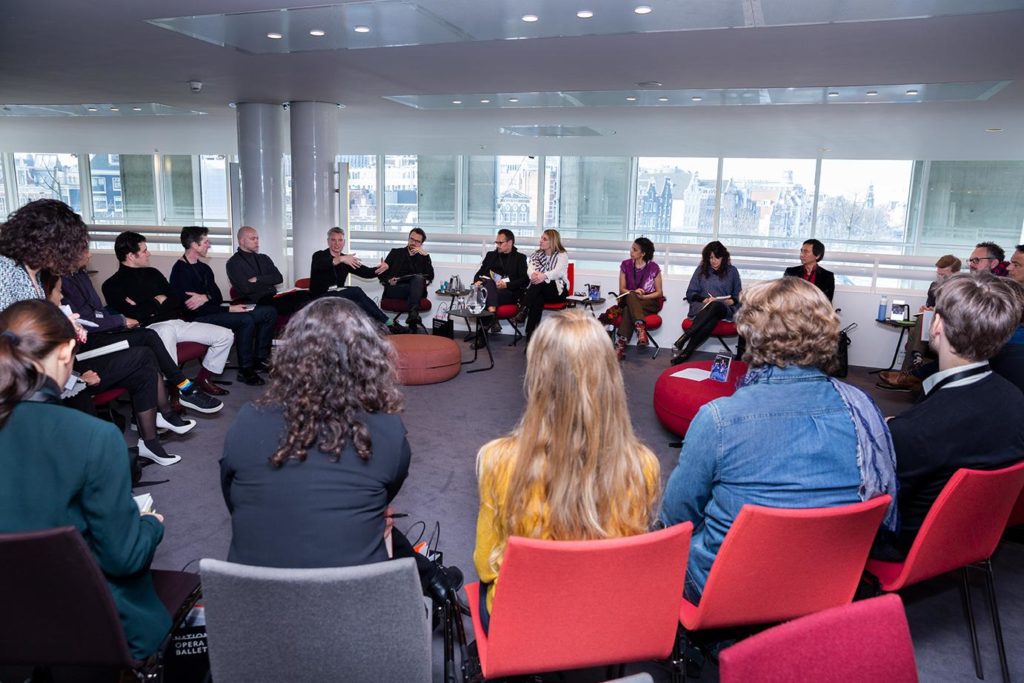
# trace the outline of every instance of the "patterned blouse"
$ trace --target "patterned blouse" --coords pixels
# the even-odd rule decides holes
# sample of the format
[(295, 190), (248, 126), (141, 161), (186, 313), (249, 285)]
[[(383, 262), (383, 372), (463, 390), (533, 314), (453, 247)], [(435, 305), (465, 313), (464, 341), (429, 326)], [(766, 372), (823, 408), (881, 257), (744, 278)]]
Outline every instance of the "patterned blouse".
[(35, 277), (36, 284), (34, 285), (25, 268), (9, 257), (0, 255), (0, 311), (19, 301), (30, 299), (45, 299), (41, 279), (38, 272)]

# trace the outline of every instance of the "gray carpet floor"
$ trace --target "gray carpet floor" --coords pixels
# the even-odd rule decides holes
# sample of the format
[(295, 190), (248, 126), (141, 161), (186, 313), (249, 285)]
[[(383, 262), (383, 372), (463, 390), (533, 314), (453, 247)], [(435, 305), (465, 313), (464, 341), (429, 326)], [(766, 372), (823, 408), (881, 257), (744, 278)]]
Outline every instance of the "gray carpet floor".
[[(520, 415), (525, 357), (523, 346), (509, 347), (510, 336), (495, 338), (495, 369), (470, 375), (464, 372), (444, 384), (406, 388), (405, 422), (414, 454), (410, 474), (395, 502), (396, 509), (409, 514), (403, 529), (418, 521), (441, 524), (440, 546), (447, 562), (462, 568), (467, 581), (476, 580), (472, 561), (478, 500), (474, 467), (476, 452), (485, 442), (509, 431)], [(256, 397), (261, 389), (232, 383), (222, 412), (214, 416), (196, 416), (200, 424), (190, 435), (166, 439), (167, 450), (184, 456), (181, 463), (172, 467), (146, 466), (142, 480), (166, 519), (166, 533), (153, 567), (196, 570), (199, 557), (226, 558), (230, 534), (229, 518), (219, 489), (218, 462), (225, 433), (243, 403)], [(944, 577), (903, 592), (922, 681), (965, 681), (974, 677), (969, 638), (954, 577)], [(678, 439), (659, 425), (652, 408), (654, 380), (670, 364), (667, 350), (652, 360), (649, 351), (641, 354), (631, 347), (622, 366), (635, 430), (661, 460), (663, 477), (667, 478), (679, 455), (669, 444)], [(997, 589), (1012, 674), (1024, 674), (1024, 544), (1005, 541), (995, 559)], [(885, 415), (897, 414), (913, 403), (910, 395), (885, 392), (875, 388), (876, 377), (863, 368), (852, 368), (848, 381), (872, 393)], [(987, 679), (999, 677), (992, 627), (979, 582), (975, 602)], [(667, 680), (667, 674), (655, 666), (632, 666), (627, 671), (648, 670), (659, 680)], [(435, 641), (435, 680), (441, 680), (439, 636)], [(716, 668), (708, 665), (701, 680), (717, 681)], [(473, 352), (464, 344), (464, 358), (469, 359)]]

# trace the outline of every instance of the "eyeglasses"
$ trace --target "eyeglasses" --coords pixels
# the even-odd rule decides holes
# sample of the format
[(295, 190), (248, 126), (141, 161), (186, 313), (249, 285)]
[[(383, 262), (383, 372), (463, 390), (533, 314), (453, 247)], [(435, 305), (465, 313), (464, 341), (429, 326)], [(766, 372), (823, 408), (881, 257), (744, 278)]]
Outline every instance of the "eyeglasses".
[(418, 245), (423, 243), (423, 240), (419, 238), (413, 237), (409, 237), (409, 242), (413, 243)]
[(500, 246), (508, 242), (508, 240), (496, 240), (495, 239), (494, 244)]
[(967, 260), (970, 265), (977, 265), (980, 261), (987, 260), (994, 260), (994, 257), (972, 257)]

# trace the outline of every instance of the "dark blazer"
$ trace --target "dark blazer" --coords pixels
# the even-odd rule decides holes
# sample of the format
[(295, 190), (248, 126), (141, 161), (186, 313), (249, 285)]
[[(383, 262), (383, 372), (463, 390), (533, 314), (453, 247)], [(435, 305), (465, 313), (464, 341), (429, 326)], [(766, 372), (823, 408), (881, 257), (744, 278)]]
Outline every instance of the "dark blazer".
[(328, 248), (313, 253), (311, 261), (309, 294), (314, 298), (324, 295), (331, 286), (345, 287), (348, 276), (352, 274), (365, 279), (374, 279), (378, 278), (374, 268), (364, 265), (358, 268), (352, 268), (345, 263), (333, 264), (333, 258)]
[(491, 271), (509, 278), (507, 289), (514, 291), (520, 291), (525, 290), (529, 282), (527, 271), (527, 262), (525, 254), (519, 253), (514, 246), (509, 254), (501, 254), (497, 249), (487, 253), (480, 268), (474, 276), (474, 280), (481, 280), (490, 276)]
[(430, 255), (420, 254), (411, 255), (406, 247), (399, 247), (389, 251), (385, 261), (390, 268), (379, 276), (381, 283), (387, 285), (389, 280), (393, 278), (416, 274), (423, 275), (428, 285), (434, 278), (434, 272)]
[[(833, 300), (835, 285), (834, 274), (818, 265), (816, 271), (814, 284), (824, 293), (830, 302)], [(787, 268), (784, 273), (785, 276), (799, 277), (803, 278), (804, 272), (804, 268), (801, 264), (793, 267)]]
[[(0, 431), (0, 532), (21, 532), (70, 525), (79, 529), (110, 586), (133, 655), (140, 660), (154, 653), (171, 627), (171, 618), (156, 594), (148, 571), (156, 548), (164, 533), (164, 527), (154, 516), (141, 516), (131, 496), (130, 463), (124, 439), (116, 426), (59, 404), (44, 402), (20, 402)], [(51, 394), (60, 393), (55, 384), (50, 384)]]
[[(230, 282), (239, 300), (250, 303), (256, 303), (265, 298), (272, 297), (277, 293), (276, 285), (283, 283), (283, 276), (270, 257), (265, 254), (246, 252), (239, 249), (226, 262), (226, 272)], [(256, 282), (248, 282), (251, 277), (256, 277)]]

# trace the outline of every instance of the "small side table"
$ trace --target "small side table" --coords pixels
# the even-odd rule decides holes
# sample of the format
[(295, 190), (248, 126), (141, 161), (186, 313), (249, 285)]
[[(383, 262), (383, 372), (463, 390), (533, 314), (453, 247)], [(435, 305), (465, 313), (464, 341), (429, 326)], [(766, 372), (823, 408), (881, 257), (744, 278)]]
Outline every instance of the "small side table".
[[(450, 296), (449, 310), (451, 313), (455, 308), (455, 303), (457, 298), (467, 296), (473, 291), (469, 289), (462, 289), (458, 290), (452, 289), (444, 289), (446, 290), (436, 289), (435, 294), (439, 296)], [(471, 327), (469, 327), (469, 322), (467, 319), (467, 326), (469, 330), (463, 341), (468, 341), (474, 337), (473, 331)]]
[(592, 316), (596, 317), (596, 313), (594, 310), (594, 304), (604, 304), (607, 300), (604, 298), (593, 299), (589, 297), (572, 295), (567, 297), (566, 300), (569, 308), (574, 308), (578, 305), (591, 312)]
[[(463, 318), (469, 328), (474, 321), (476, 325), (476, 329), (471, 339), (480, 341), (487, 352), (490, 362), (489, 367), (468, 370), (466, 374), (490, 370), (494, 368), (494, 358), (490, 346), (486, 322), (491, 321), (495, 316), (494, 312), (485, 310), (478, 314), (474, 314), (467, 309), (449, 310), (449, 316)], [(475, 363), (478, 358), (480, 344), (474, 343), (474, 350), (473, 359), (466, 361), (462, 361), (462, 365)]]
[(891, 329), (899, 329), (900, 333), (896, 345), (890, 365), (886, 368), (870, 371), (870, 374), (876, 374), (885, 371), (891, 371), (895, 369), (895, 365), (899, 352), (903, 345), (903, 340), (908, 330), (912, 328), (917, 324), (917, 320), (899, 321), (894, 321), (888, 320), (876, 320), (876, 322)]

